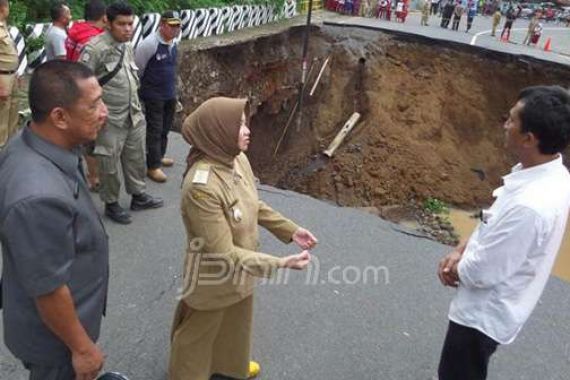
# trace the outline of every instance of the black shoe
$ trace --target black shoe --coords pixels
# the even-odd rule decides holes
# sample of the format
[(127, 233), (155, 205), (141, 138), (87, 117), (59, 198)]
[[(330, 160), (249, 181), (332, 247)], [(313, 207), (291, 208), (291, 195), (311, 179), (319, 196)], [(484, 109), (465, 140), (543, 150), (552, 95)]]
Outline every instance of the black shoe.
[(105, 205), (105, 215), (109, 217), (112, 220), (118, 223), (123, 224), (129, 224), (132, 222), (131, 215), (124, 209), (120, 206), (118, 202), (110, 203)]
[(130, 208), (135, 211), (138, 210), (143, 210), (148, 209), (159, 208), (164, 205), (164, 201), (160, 198), (156, 198), (149, 195), (150, 194), (142, 193), (141, 194), (133, 195), (131, 204)]

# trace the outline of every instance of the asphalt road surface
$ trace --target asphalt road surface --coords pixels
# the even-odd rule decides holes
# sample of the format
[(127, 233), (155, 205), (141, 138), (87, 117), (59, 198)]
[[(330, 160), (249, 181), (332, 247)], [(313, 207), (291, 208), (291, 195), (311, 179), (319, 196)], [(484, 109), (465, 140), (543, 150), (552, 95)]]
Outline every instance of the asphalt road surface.
[[(514, 22), (510, 42), (502, 42), (499, 37), (504, 23), (504, 16), (497, 31), (497, 37), (491, 37), (492, 21), (491, 17), (485, 16), (475, 16), (471, 31), (466, 32), (466, 17), (464, 16), (460, 23), (459, 31), (451, 31), (451, 25), (448, 29), (440, 28), (441, 17), (437, 16), (430, 16), (429, 26), (420, 26), (421, 14), (418, 12), (411, 12), (403, 24), (374, 18), (350, 17), (330, 12), (318, 12), (316, 18), (319, 22), (325, 21), (341, 25), (349, 25), (362, 26), (423, 36), (437, 40), (457, 42), (515, 55), (528, 56), (544, 60), (570, 65), (570, 29), (561, 24), (553, 22), (543, 23), (544, 27), (543, 33), (536, 47), (530, 47), (522, 44), (527, 33), (528, 19), (518, 19)], [(551, 51), (544, 51), (544, 45), (549, 37), (551, 41)]]
[[(272, 283), (262, 284), (257, 291), (256, 302), (253, 357), (261, 362), (263, 371), (260, 379), (300, 379), (304, 380), (357, 379), (430, 379), (435, 375), (440, 351), (447, 323), (446, 314), (453, 291), (441, 287), (435, 273), (437, 261), (449, 248), (422, 238), (410, 236), (398, 226), (357, 210), (339, 207), (296, 193), (261, 186), (261, 196), (276, 208), (311, 230), (318, 236), (320, 243), (314, 251), (315, 263), (310, 272), (285, 272)], [(179, 186), (187, 147), (179, 135), (173, 133), (169, 153), (177, 159), (177, 165), (167, 170), (169, 181), (161, 185), (149, 183), (149, 192), (167, 199), (163, 209), (135, 213), (133, 225), (123, 226), (104, 220), (111, 240), (111, 276), (108, 312), (100, 342), (107, 356), (106, 369), (125, 372), (133, 380), (166, 380), (169, 332), (180, 276), (185, 238), (179, 212)], [(517, 342), (507, 347), (501, 347), (491, 363), (489, 379), (566, 379), (570, 369), (570, 285), (552, 277), (541, 301)], [(25, 372), (4, 346), (0, 346), (0, 379), (25, 380)], [(265, 232), (262, 236), (263, 252), (282, 254), (296, 252), (295, 247), (283, 245)]]

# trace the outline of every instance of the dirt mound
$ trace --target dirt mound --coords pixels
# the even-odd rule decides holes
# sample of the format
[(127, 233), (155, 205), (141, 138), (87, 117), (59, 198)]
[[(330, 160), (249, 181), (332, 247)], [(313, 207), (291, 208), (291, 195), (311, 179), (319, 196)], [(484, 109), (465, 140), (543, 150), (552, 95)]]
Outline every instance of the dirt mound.
[[(310, 55), (316, 62), (308, 83), (312, 84), (324, 59), (330, 55), (330, 63), (313, 97), (306, 97), (301, 130), (297, 131), (295, 120), (290, 126), (278, 154), (274, 156), (275, 148), (297, 98), (296, 85), (299, 79), (302, 30), (295, 27), (284, 33), (223, 47), (196, 50), (189, 47), (183, 54), (193, 64), (181, 68), (184, 83), (188, 83), (182, 97), (186, 110), (190, 111), (211, 95), (250, 96), (255, 114), (252, 119), (253, 144), (248, 154), (256, 172), (263, 182), (328, 199), (344, 206), (375, 206), (398, 204), (434, 197), (459, 206), (472, 207), (490, 202), (490, 191), (500, 183), (500, 177), (512, 163), (504, 153), (502, 123), (519, 90), (533, 84), (569, 84), (567, 69), (545, 63), (516, 61), (506, 56), (489, 57), (449, 46), (406, 41), (379, 32), (346, 28), (324, 27), (313, 31)], [(314, 146), (324, 149), (354, 111), (362, 113), (362, 119), (329, 162), (320, 163), (321, 158), (314, 155)]]

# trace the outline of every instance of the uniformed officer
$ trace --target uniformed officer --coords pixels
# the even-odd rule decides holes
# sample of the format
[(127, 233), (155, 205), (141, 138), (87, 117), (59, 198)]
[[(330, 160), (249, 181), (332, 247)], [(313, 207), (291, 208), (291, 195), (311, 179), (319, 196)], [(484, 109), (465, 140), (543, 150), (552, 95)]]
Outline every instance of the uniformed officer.
[(29, 100), (33, 121), (12, 139), (0, 154), (0, 238), (2, 245), (3, 267), (1, 287), (5, 344), (30, 372), (30, 379), (59, 380), (94, 379), (103, 365), (104, 357), (96, 342), (99, 334), (107, 296), (109, 269), (107, 235), (89, 192), (83, 172), (80, 146), (94, 140), (105, 121), (107, 110), (101, 99), (101, 89), (92, 71), (83, 65), (67, 61), (55, 60), (39, 66), (30, 79)]
[(17, 85), (16, 71), (18, 67), (18, 54), (14, 42), (9, 34), (7, 23), (7, 19), (9, 15), (9, 0), (0, 0), (0, 150), (3, 148), (9, 138), (16, 132), (18, 124), (18, 113), (16, 93)]
[(423, 4), (422, 9), (421, 26), (429, 26), (428, 22), (430, 13), (431, 4), (430, 0), (425, 0)]
[[(192, 145), (182, 191), (182, 216), (186, 227), (188, 244), (183, 275), (184, 279), (183, 294), (176, 311), (172, 331), (172, 344), (169, 368), (169, 380), (209, 380), (213, 373), (240, 379), (250, 378), (258, 374), (260, 370), (259, 364), (250, 361), (251, 328), (255, 277), (269, 277), (279, 268), (304, 269), (310, 261), (309, 249), (317, 243), (316, 238), (307, 230), (298, 226), (275, 211), (258, 198), (255, 179), (248, 160), (243, 151), (248, 149), (250, 132), (246, 124), (247, 100), (218, 97), (206, 101), (185, 120), (182, 132), (185, 139)], [(285, 243), (293, 241), (303, 249), (301, 253), (281, 258), (258, 252), (258, 224), (264, 227)]]
[(109, 110), (109, 116), (105, 127), (98, 137), (93, 154), (97, 157), (100, 171), (100, 196), (105, 205), (105, 214), (116, 222), (123, 224), (131, 224), (131, 215), (118, 204), (120, 188), (119, 163), (121, 164), (127, 193), (132, 194), (131, 210), (138, 210), (162, 207), (163, 199), (155, 198), (145, 193), (145, 177), (146, 173), (145, 154), (145, 145), (146, 127), (138, 95), (138, 76), (132, 47), (129, 41), (132, 37), (134, 17), (133, 9), (127, 4), (118, 2), (109, 6), (106, 11), (108, 22), (107, 31), (95, 37), (88, 43), (78, 59), (93, 69), (103, 88), (103, 99)]

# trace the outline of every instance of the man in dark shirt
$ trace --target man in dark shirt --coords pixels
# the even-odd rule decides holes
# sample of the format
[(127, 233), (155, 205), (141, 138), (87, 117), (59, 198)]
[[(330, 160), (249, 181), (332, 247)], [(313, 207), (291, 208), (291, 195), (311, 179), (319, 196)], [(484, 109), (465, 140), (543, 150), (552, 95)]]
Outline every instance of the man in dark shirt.
[(0, 154), (0, 236), (3, 257), (2, 292), (5, 343), (12, 353), (21, 360), (30, 372), (30, 379), (57, 380), (94, 379), (103, 365), (103, 354), (96, 344), (105, 307), (108, 282), (108, 240), (104, 227), (91, 199), (83, 171), (80, 146), (94, 140), (105, 122), (108, 110), (102, 101), (102, 91), (92, 71), (84, 65), (55, 59), (40, 66), (34, 72), (30, 82), (29, 101), (33, 121), (14, 138)]
[(455, 6), (453, 0), (448, 0), (444, 7), (443, 8), (442, 16), (441, 27), (446, 28), (448, 28), (453, 12), (454, 14)]
[(506, 21), (503, 30), (501, 34), (501, 40), (505, 41), (509, 41), (510, 37), (511, 30), (513, 25), (513, 23), (517, 17), (514, 8), (510, 6), (506, 14)]
[(152, 180), (158, 182), (164, 182), (168, 179), (160, 166), (173, 166), (173, 160), (165, 157), (167, 145), (167, 136), (173, 122), (176, 104), (176, 70), (177, 48), (175, 39), (180, 32), (181, 19), (177, 11), (167, 11), (162, 14), (159, 29), (154, 33), (148, 36), (137, 48), (135, 55), (135, 61), (139, 69), (141, 81), (140, 95), (145, 107), (145, 113), (147, 124), (146, 140), (147, 152), (147, 176)]

